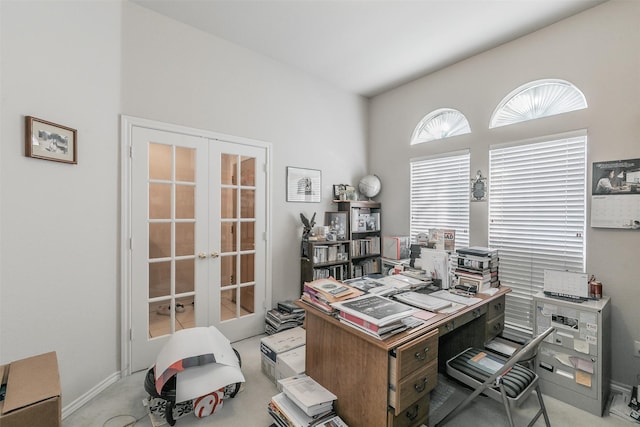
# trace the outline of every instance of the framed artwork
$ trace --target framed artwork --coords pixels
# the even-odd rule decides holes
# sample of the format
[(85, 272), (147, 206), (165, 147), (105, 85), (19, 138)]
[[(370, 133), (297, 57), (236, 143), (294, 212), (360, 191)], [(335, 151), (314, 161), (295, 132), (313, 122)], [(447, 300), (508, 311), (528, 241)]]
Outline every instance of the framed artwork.
[(470, 197), (470, 201), (474, 202), (477, 201), (487, 201), (487, 190), (486, 177), (483, 177), (481, 172), (479, 169), (476, 174), (476, 177), (471, 179)]
[(287, 202), (320, 202), (321, 198), (321, 172), (320, 170), (291, 167), (287, 167)]
[(77, 131), (74, 129), (30, 116), (26, 116), (25, 141), (25, 155), (29, 157), (60, 162), (64, 163), (77, 164)]
[(332, 239), (327, 239), (332, 241), (334, 236), (336, 240), (346, 240), (348, 234), (347, 225), (348, 227), (347, 218), (347, 212), (325, 212), (325, 226), (329, 226), (329, 232), (332, 236)]

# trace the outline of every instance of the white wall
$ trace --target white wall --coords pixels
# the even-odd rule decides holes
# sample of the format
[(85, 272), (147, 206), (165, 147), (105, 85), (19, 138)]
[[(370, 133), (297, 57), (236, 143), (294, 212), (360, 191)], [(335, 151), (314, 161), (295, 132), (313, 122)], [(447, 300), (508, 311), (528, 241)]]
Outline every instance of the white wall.
[[(370, 109), (370, 169), (380, 175), (384, 188), (379, 199), (386, 208), (382, 223), (386, 234), (407, 234), (409, 230), (409, 159), (426, 155), (470, 148), (472, 176), (478, 168), (486, 175), (488, 171), (488, 147), (492, 144), (519, 140), (584, 128), (588, 130), (588, 167), (592, 162), (640, 157), (638, 138), (640, 131), (640, 26), (640, 2), (613, 0), (532, 34), (395, 89), (372, 99)], [(597, 276), (604, 284), (604, 292), (612, 297), (612, 327), (610, 332), (613, 345), (612, 380), (626, 384), (637, 384), (640, 371), (640, 359), (633, 357), (633, 340), (640, 340), (640, 289), (634, 264), (640, 239), (638, 232), (587, 227), (587, 272)], [(488, 125), (493, 110), (503, 97), (523, 83), (543, 78), (560, 78), (572, 82), (584, 92), (589, 105), (589, 109), (527, 123), (489, 130)], [(439, 107), (454, 107), (467, 115), (473, 134), (409, 147), (410, 135), (423, 116)], [(486, 245), (488, 225), (487, 203), (471, 203), (471, 245)]]
[[(53, 350), (57, 351), (65, 404), (76, 398), (118, 370), (119, 323), (118, 292), (118, 115), (120, 111), (120, 80), (121, 8), (119, 2), (35, 2), (1, 1), (2, 64), (1, 79), (2, 107), (0, 190), (2, 196), (0, 281), (2, 297), (0, 304), (1, 319), (0, 360), (4, 362)], [(78, 129), (78, 165), (72, 165), (24, 157), (24, 115), (29, 115)]]
[[(335, 209), (330, 202), (333, 183), (354, 182), (365, 173), (367, 101), (339, 90), (319, 80), (130, 3), (113, 1), (1, 1), (1, 87), (0, 193), (2, 197), (0, 257), (0, 363), (51, 350), (58, 351), (64, 406), (72, 406), (120, 370), (119, 212), (120, 207), (119, 116), (124, 114), (265, 141), (273, 145), (273, 218), (273, 301), (300, 296), (299, 267), (300, 212), (309, 215)], [(24, 158), (24, 115), (31, 115), (78, 129), (79, 146), (78, 166)], [(286, 165), (322, 170), (323, 203), (287, 203), (285, 195)]]
[[(272, 144), (273, 272), (273, 301), (300, 297), (299, 242), (302, 230), (299, 214), (311, 215), (316, 211), (323, 221), (323, 211), (338, 209), (330, 203), (333, 183), (353, 182), (365, 173), (366, 100), (336, 89), (326, 83), (269, 59), (130, 3), (126, 3), (123, 24), (123, 114), (151, 119), (264, 141)], [(285, 194), (286, 166), (320, 169), (322, 173), (322, 203), (287, 203)]]

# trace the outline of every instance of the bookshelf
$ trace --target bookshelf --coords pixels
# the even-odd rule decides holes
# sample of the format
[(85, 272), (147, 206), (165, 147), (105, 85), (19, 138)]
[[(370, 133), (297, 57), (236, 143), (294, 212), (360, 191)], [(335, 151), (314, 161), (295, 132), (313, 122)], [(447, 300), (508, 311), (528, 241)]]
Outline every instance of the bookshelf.
[(345, 201), (335, 201), (338, 205), (338, 211), (347, 213), (348, 229), (348, 237), (351, 243), (350, 254), (350, 278), (359, 277), (363, 275), (374, 273), (380, 273), (382, 270), (381, 253), (381, 205), (379, 202), (367, 201), (353, 201), (349, 200)]
[(350, 240), (343, 240), (339, 241), (306, 241), (308, 257), (301, 257), (301, 284), (322, 278), (326, 278), (330, 276), (338, 280), (344, 280), (350, 278)]

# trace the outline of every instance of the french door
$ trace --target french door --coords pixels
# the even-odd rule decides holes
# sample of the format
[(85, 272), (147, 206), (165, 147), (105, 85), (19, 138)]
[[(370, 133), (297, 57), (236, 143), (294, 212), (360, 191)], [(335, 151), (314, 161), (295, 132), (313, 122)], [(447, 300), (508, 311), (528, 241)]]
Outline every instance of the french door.
[(125, 276), (130, 297), (130, 372), (148, 368), (172, 333), (182, 329), (200, 326), (216, 326), (231, 342), (264, 332), (267, 282), (266, 220), (267, 216), (266, 185), (266, 148), (258, 146), (185, 133), (132, 125), (129, 132), (130, 146), (129, 248), (125, 248), (130, 274)]

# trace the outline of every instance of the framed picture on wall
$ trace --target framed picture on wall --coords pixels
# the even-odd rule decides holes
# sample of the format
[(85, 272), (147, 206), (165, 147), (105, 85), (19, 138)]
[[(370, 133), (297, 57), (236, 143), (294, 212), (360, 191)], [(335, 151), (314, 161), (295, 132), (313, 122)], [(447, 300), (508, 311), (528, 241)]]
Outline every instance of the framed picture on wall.
[(287, 202), (320, 202), (321, 198), (321, 172), (320, 170), (291, 167), (287, 167)]
[(25, 137), (25, 155), (29, 157), (60, 162), (64, 163), (77, 164), (77, 131), (69, 127), (57, 124), (30, 116), (26, 116)]

